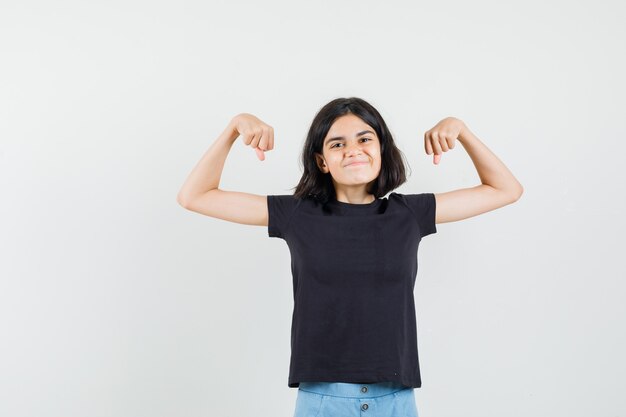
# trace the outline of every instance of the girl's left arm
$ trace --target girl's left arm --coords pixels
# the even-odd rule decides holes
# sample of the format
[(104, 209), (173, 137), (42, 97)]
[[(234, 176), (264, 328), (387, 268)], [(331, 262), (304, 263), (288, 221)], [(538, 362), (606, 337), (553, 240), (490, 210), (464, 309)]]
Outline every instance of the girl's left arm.
[(469, 129), (462, 120), (453, 117), (449, 117), (444, 119), (431, 129), (425, 133), (425, 151), (429, 155), (434, 153), (434, 163), (438, 164), (442, 153), (454, 148), (454, 142), (458, 139), (467, 152), (474, 164), (481, 181), (480, 185), (468, 188), (464, 188), (442, 193), (435, 193), (436, 205), (435, 223), (442, 223), (456, 221), (472, 217), (499, 208), (517, 201), (523, 193), (522, 185), (496, 155), (487, 148)]

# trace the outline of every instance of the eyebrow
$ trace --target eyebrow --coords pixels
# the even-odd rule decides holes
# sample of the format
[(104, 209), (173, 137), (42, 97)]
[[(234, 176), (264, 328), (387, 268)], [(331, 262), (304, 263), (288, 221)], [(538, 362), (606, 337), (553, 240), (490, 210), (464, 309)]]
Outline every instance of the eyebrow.
[[(335, 137), (329, 138), (323, 143), (326, 144), (327, 144), (333, 141), (342, 140), (346, 139), (345, 138), (344, 136), (339, 136)], [(368, 133), (370, 133), (374, 134), (375, 133), (369, 130), (365, 130), (360, 132), (356, 135), (357, 137), (362, 136)]]

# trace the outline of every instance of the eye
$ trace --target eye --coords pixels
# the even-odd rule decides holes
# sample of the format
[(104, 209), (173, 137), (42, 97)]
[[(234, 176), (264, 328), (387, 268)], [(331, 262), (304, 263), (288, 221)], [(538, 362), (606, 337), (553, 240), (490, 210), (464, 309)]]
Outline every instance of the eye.
[[(330, 147), (331, 149), (335, 147), (335, 146), (340, 144), (341, 143), (336, 143), (334, 144)], [(361, 138), (362, 140), (366, 140), (370, 141), (373, 139), (369, 138)]]

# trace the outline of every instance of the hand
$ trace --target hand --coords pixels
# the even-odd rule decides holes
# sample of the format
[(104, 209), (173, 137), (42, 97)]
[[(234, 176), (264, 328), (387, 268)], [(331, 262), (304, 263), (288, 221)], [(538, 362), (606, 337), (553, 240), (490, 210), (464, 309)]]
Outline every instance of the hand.
[(465, 126), (464, 122), (459, 119), (452, 117), (448, 117), (443, 119), (432, 128), (426, 132), (424, 136), (425, 144), (425, 152), (429, 155), (434, 153), (433, 164), (438, 164), (441, 158), (442, 151), (445, 152), (454, 148), (456, 140)]
[(248, 145), (255, 149), (258, 158), (262, 161), (266, 158), (264, 152), (274, 149), (274, 131), (273, 127), (265, 123), (252, 114), (246, 113), (241, 113), (234, 117), (231, 122), (233, 128), (242, 138), (245, 145)]

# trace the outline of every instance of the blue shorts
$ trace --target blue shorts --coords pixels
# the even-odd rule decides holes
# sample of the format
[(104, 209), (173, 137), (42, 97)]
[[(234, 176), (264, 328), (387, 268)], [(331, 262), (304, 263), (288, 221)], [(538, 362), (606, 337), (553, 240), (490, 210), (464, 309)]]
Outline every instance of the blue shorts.
[(414, 388), (405, 386), (395, 382), (364, 383), (324, 382), (300, 382), (298, 390), (294, 417), (418, 417), (418, 413), (414, 393)]

